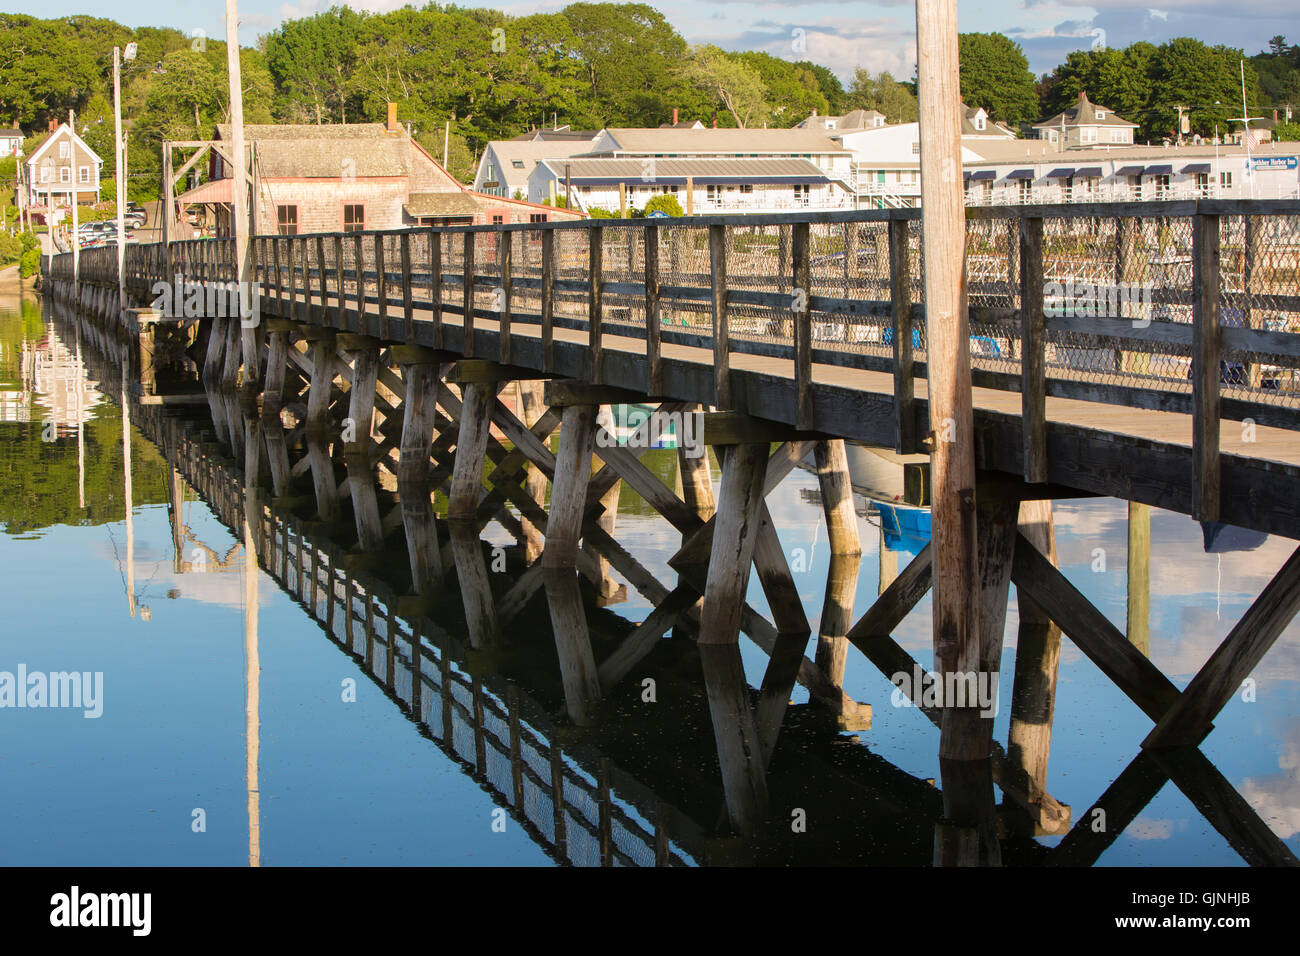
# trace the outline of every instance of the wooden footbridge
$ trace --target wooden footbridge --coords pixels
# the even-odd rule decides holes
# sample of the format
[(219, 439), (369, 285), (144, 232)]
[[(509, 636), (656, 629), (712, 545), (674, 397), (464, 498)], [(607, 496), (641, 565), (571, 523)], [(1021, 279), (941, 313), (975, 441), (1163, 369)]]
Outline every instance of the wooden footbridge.
[[(929, 547), (853, 622), (858, 542), (844, 441), (932, 453), (953, 423), (932, 420), (919, 222), (913, 209), (844, 214), (548, 224), (253, 238), (241, 267), (230, 239), (129, 247), (123, 308), (113, 249), (57, 258), (47, 288), (61, 302), (95, 317), (104, 339), (128, 343), (142, 407), (167, 404), (165, 354), (202, 363), (216, 434), (287, 504), (310, 474), (312, 517), (335, 529), (351, 508), (357, 554), (375, 554), (402, 528), (411, 600), (430, 602), (454, 568), (471, 650), (499, 648), (534, 595), (546, 593), (565, 710), (576, 726), (599, 726), (601, 708), (658, 653), (668, 630), (695, 643), (731, 827), (752, 834), (774, 813), (770, 772), (796, 680), (842, 726), (868, 727), (871, 709), (840, 689), (846, 647), (855, 646), (886, 674), (911, 673), (915, 662), (890, 636), (932, 584)], [(939, 726), (977, 726), (941, 750), (943, 815), (934, 847), (938, 862), (995, 862), (1001, 854), (993, 812), (993, 781), (1039, 831), (1062, 832), (1070, 816), (1046, 788), (1060, 628), (1153, 722), (1142, 756), (1104, 799), (1112, 820), (1135, 813), (1171, 777), (1252, 863), (1296, 860), (1195, 749), (1220, 711), (1300, 608), (1300, 551), (1292, 556), (1188, 687), (1181, 692), (1054, 567), (1050, 499), (1099, 494), (1300, 539), (1300, 204), (1205, 202), (973, 210), (967, 225), (966, 265), (977, 482), (953, 509), (977, 534), (978, 639), (935, 648), (938, 676), (998, 672), (1009, 582), (1018, 585), (1021, 623), (1007, 748), (991, 741), (991, 723), (952, 701), (925, 711)], [(835, 562), (816, 640), (763, 499), (797, 463), (814, 458)], [(610, 443), (601, 407), (634, 402), (702, 416), (703, 438), (723, 464), (716, 501), (706, 458), (679, 451), (680, 493), (644, 467), (636, 441)], [(665, 584), (617, 542), (614, 515), (625, 485), (683, 535)], [(610, 650), (596, 647), (580, 577), (607, 603), (618, 596), (611, 569), (655, 607)], [(479, 533), (493, 520), (519, 540), (520, 571), (503, 593), (489, 573)], [(760, 688), (747, 688), (737, 642), (742, 631), (770, 656)], [(256, 283), (256, 314), (241, 320), (225, 290), (242, 272)], [(1086, 835), (1077, 822), (1065, 844), (1078, 862), (1114, 835)], [(752, 566), (768, 601), (770, 620), (745, 601)], [(375, 477), (398, 501), (384, 516)], [(950, 532), (936, 511), (935, 542)]]

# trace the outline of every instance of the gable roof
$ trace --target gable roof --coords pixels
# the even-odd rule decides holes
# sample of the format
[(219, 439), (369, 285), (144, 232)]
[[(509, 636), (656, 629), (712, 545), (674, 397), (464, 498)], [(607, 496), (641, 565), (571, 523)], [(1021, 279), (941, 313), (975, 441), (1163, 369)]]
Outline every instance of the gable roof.
[(48, 147), (65, 134), (71, 137), (72, 141), (93, 158), (95, 162), (102, 165), (103, 161), (94, 150), (89, 147), (74, 130), (65, 123), (61, 123), (55, 130), (48, 135), (26, 160), (26, 165), (32, 165)]
[[(1123, 119), (1109, 108), (1089, 101), (1085, 92), (1081, 91), (1075, 104), (1052, 117), (1034, 125), (1034, 128), (1060, 128), (1064, 119), (1064, 126), (1102, 126), (1136, 128), (1136, 124)], [(1098, 119), (1099, 112), (1105, 115)]]
[[(537, 140), (521, 141), (517, 140), (491, 141), (480, 162), (480, 169), (484, 169), (489, 152), (496, 157), (499, 167), (498, 174), (502, 183), (509, 189), (525, 189), (528, 178), (539, 162), (549, 159), (559, 160), (588, 152), (593, 145), (590, 138), (581, 140), (544, 141)], [(516, 161), (524, 163), (522, 168), (516, 168), (512, 165)]]
[[(404, 129), (390, 133), (383, 124), (375, 123), (296, 125), (288, 124), (245, 124), (245, 140), (256, 144), (256, 155), (261, 176), (271, 178), (340, 178), (345, 172), (358, 177), (398, 177), (410, 175), (414, 161), (412, 143)], [(216, 126), (216, 139), (230, 141), (231, 127), (228, 123)]]

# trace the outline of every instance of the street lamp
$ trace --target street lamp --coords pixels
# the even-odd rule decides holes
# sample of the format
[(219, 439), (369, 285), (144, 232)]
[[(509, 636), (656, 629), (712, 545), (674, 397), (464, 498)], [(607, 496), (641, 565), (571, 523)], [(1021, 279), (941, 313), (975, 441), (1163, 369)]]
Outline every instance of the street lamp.
[(124, 310), (127, 305), (124, 264), (125, 252), (125, 222), (124, 217), (125, 191), (124, 156), (120, 93), (120, 64), (123, 60), (129, 62), (135, 59), (138, 48), (136, 42), (129, 42), (123, 50), (114, 46), (114, 100), (115, 122), (115, 158), (117, 245), (117, 263), (119, 294), (119, 307)]

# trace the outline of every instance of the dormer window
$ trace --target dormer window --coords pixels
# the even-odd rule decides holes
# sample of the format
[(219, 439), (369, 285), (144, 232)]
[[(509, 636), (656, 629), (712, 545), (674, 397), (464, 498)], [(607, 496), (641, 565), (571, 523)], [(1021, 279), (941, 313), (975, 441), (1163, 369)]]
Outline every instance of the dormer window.
[(826, 129), (836, 129), (836, 120), (827, 120), (825, 126)]
[(1103, 120), (1107, 117), (1105, 111), (1101, 110), (1096, 110), (1095, 113), (1095, 118), (1098, 120)]
[(981, 131), (985, 129), (985, 120), (983, 116), (976, 116), (974, 123), (975, 128)]

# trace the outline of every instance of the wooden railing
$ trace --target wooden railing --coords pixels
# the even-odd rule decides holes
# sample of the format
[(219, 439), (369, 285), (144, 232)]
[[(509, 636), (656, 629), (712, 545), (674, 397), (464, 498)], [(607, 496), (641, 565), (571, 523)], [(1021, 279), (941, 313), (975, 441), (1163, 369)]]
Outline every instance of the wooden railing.
[[(474, 325), (483, 320), (497, 333), (495, 360), (513, 361), (513, 339), (524, 326), (542, 341), (542, 371), (553, 371), (555, 329), (585, 332), (593, 381), (600, 378), (607, 335), (644, 342), (650, 392), (659, 394), (665, 343), (711, 350), (718, 407), (731, 407), (729, 367), (736, 353), (792, 360), (797, 395), (796, 426), (811, 427), (813, 364), (888, 372), (894, 374), (898, 448), (912, 452), (912, 380), (927, 375), (919, 209), (887, 209), (853, 212), (515, 224), (253, 238), (250, 264), (265, 310), (343, 329), (364, 316), (363, 330), (390, 341), (442, 342), (446, 317), (459, 317), (467, 357), (479, 347)], [(1198, 458), (1214, 459), (1220, 418), (1300, 430), (1300, 201), (1205, 201), (1084, 204), (968, 209), (968, 269), (973, 384), (1019, 394), (1025, 426), (1025, 476), (1044, 475), (1045, 401), (1050, 396), (1191, 414)], [(233, 241), (220, 238), (128, 247), (127, 283), (138, 301), (149, 302), (175, 280), (224, 283), (235, 280)], [(81, 280), (116, 284), (115, 249), (82, 253)], [(1053, 290), (1077, 290), (1083, 284), (1098, 292), (1083, 308), (1072, 294), (1060, 310)], [(54, 263), (54, 278), (71, 277), (71, 256), (60, 256)]]

